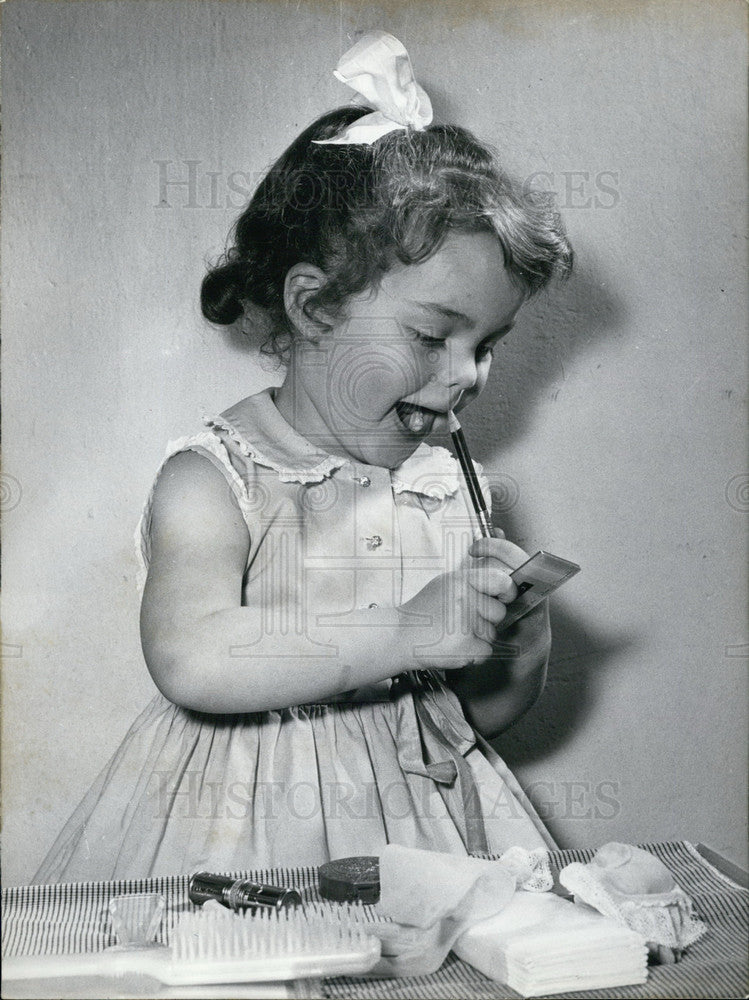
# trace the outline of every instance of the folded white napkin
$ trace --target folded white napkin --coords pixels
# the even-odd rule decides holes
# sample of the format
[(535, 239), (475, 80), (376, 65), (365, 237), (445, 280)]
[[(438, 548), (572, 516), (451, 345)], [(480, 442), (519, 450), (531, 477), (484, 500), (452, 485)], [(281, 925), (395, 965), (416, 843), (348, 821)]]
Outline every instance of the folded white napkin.
[(643, 983), (647, 978), (647, 949), (643, 938), (586, 906), (576, 905), (552, 893), (539, 894), (518, 890), (500, 912), (475, 924), (463, 932), (453, 946), (454, 953), (492, 979), (506, 984), (526, 998), (570, 991), (601, 989)]
[(377, 923), (367, 929), (381, 938), (383, 958), (373, 971), (375, 975), (411, 976), (428, 974), (438, 969), (454, 942), (467, 927), (499, 912), (511, 901), (519, 884), (542, 892), (552, 886), (546, 851), (529, 852), (520, 848), (510, 848), (498, 862), (409, 848), (398, 845), (387, 845), (380, 857), (380, 900), (377, 907), (378, 914), (396, 923)]

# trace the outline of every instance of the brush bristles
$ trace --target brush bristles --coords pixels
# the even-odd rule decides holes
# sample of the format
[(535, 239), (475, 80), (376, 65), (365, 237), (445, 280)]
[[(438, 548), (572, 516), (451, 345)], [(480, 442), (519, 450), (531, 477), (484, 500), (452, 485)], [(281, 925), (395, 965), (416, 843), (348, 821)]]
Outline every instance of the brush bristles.
[(288, 910), (233, 913), (235, 912), (214, 910), (183, 914), (171, 935), (172, 957), (177, 962), (236, 960), (244, 958), (265, 959), (287, 956), (308, 956), (341, 951), (348, 952), (366, 948), (368, 938), (361, 926), (333, 914), (317, 912), (310, 916), (303, 912)]
[(313, 904), (305, 910), (237, 914), (208, 903), (203, 911), (182, 914), (170, 935), (170, 947), (159, 946), (105, 949), (101, 952), (67, 955), (25, 956), (5, 959), (3, 971), (7, 978), (38, 980), (65, 977), (142, 974), (169, 986), (282, 981), (302, 978), (360, 974), (371, 970), (381, 955), (380, 938), (367, 933), (367, 922), (345, 909), (332, 911)]

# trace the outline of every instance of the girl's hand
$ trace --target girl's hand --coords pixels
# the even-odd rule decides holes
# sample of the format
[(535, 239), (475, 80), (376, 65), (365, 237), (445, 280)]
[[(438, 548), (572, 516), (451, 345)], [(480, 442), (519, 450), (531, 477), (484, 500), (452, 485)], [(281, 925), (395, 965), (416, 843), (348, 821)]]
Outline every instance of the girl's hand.
[(484, 599), (500, 583), (507, 584), (498, 589), (494, 600), (502, 605), (502, 616), (494, 627), (493, 646), (483, 660), (476, 659), (462, 670), (453, 670), (446, 680), (458, 696), (469, 721), (478, 732), (490, 739), (504, 731), (533, 705), (543, 691), (550, 647), (550, 633), (547, 601), (543, 601), (520, 619), (508, 626), (501, 624), (506, 614), (504, 606), (516, 598), (518, 590), (508, 575), (527, 560), (527, 555), (521, 548), (499, 537), (479, 539), (470, 546), (468, 559), (475, 569), (484, 570), (484, 576), (478, 575), (479, 589)]
[[(529, 558), (523, 550), (502, 538), (494, 537), (474, 541), (467, 557), (456, 571), (436, 577), (400, 609), (404, 614), (405, 637), (408, 642), (408, 625), (421, 626), (413, 632), (412, 655), (422, 668), (456, 669), (485, 662), (494, 654), (499, 629), (506, 614), (505, 606), (517, 598), (517, 589), (509, 574)], [(424, 626), (430, 638), (423, 642)]]
[[(501, 624), (498, 631), (500, 640), (505, 642), (511, 647), (517, 647), (519, 653), (527, 655), (537, 648), (548, 646), (549, 636), (547, 602), (542, 601), (515, 623), (504, 629)], [(482, 538), (474, 542), (469, 550), (469, 555), (482, 564), (492, 565), (492, 560), (497, 561), (506, 567), (508, 573), (512, 572), (528, 560), (529, 556), (522, 548), (506, 540), (502, 537)], [(505, 605), (517, 597), (517, 587), (513, 584), (513, 596), (506, 600), (500, 596)]]
[[(529, 559), (529, 555), (522, 548), (507, 540), (499, 530), (495, 528), (495, 537), (478, 539), (473, 542), (468, 553), (475, 561), (492, 560), (504, 569), (508, 575)], [(514, 600), (517, 595), (516, 593), (510, 600)]]

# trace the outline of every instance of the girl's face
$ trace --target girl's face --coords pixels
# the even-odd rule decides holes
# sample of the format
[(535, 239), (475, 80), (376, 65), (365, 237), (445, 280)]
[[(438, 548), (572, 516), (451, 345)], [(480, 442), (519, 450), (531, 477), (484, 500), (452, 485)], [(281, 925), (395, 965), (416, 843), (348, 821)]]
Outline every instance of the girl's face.
[(315, 342), (297, 341), (285, 396), (292, 399), (292, 424), (306, 437), (328, 450), (367, 464), (393, 468), (405, 460), (431, 432), (446, 430), (448, 410), (463, 407), (484, 388), (491, 364), (493, 347), (509, 331), (526, 296), (509, 279), (498, 240), (490, 233), (451, 233), (440, 250), (422, 264), (397, 266), (384, 275), (378, 287), (350, 298), (343, 315)]

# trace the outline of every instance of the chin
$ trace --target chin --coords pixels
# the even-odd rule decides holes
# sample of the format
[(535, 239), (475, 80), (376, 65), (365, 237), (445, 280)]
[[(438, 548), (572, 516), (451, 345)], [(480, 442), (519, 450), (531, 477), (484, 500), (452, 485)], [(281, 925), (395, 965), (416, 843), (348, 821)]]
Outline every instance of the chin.
[(421, 442), (416, 441), (410, 444), (392, 444), (372, 445), (362, 448), (356, 456), (356, 460), (362, 463), (383, 468), (394, 469), (398, 467), (415, 452)]
[(338, 451), (349, 456), (353, 461), (377, 467), (392, 469), (403, 463), (418, 447), (421, 442), (419, 438), (409, 433), (401, 424), (394, 412), (390, 412), (378, 421), (366, 426), (350, 427), (347, 434), (338, 436)]
[(421, 443), (421, 439), (413, 438), (402, 435), (383, 434), (379, 439), (358, 441), (348, 449), (348, 453), (357, 461), (366, 464), (383, 468), (393, 469), (399, 466), (414, 453)]

